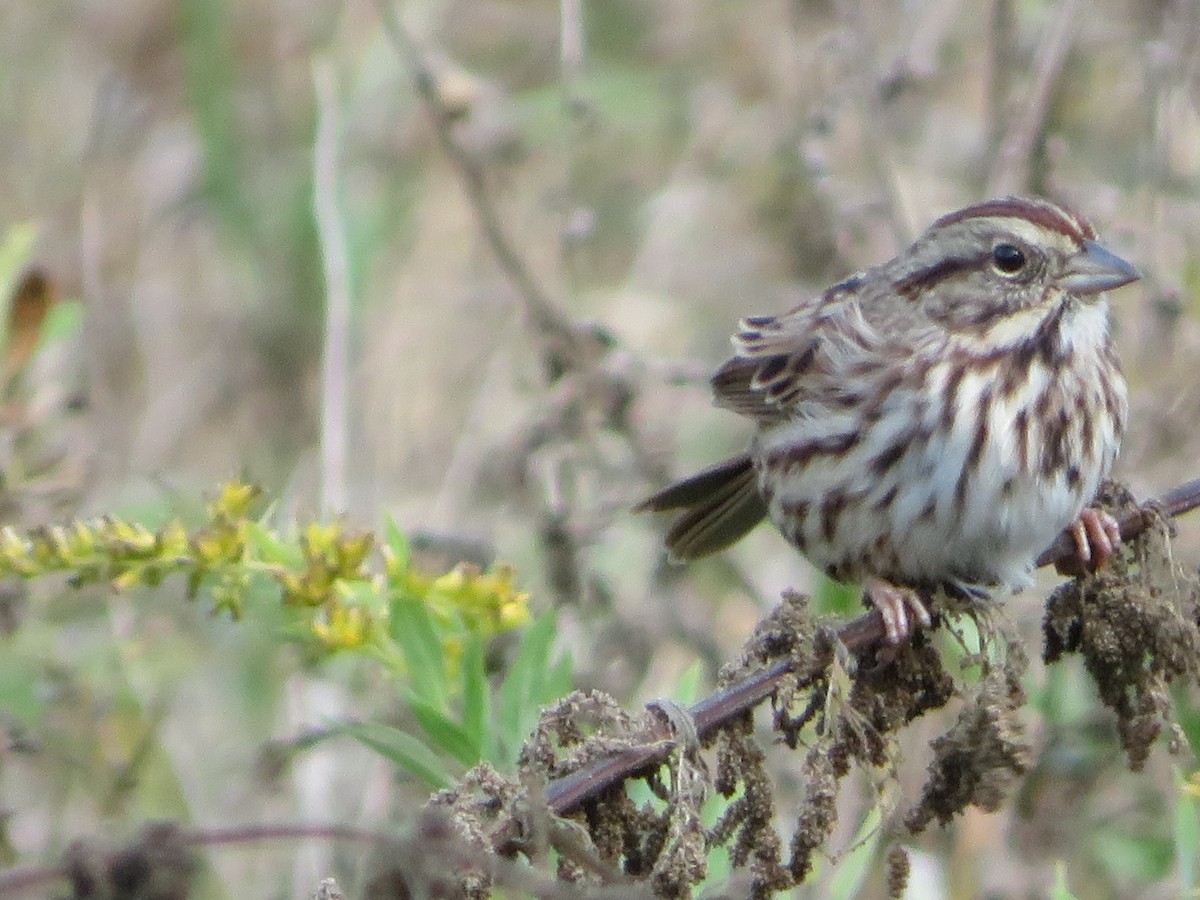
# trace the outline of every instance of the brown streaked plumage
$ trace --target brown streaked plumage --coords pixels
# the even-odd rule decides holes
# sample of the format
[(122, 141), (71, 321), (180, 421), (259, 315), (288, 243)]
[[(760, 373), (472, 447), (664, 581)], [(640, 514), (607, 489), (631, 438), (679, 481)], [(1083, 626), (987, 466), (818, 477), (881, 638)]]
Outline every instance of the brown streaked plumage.
[(844, 281), (783, 315), (747, 317), (733, 339), (735, 354), (711, 378), (717, 404), (752, 419), (757, 429), (748, 451), (650, 497), (639, 509), (683, 511), (665, 539), (674, 557), (687, 560), (723, 549), (768, 516), (791, 543), (833, 578), (866, 582), (868, 596), (884, 613), (890, 639), (897, 643), (909, 634), (909, 613), (928, 621), (915, 590), (946, 584), (973, 593), (1024, 586), (1036, 555), (1070, 524), (1082, 557), (1102, 564), (1116, 539), (1112, 521), (1084, 508), (1115, 461), (1126, 419), (1125, 387), (1108, 334), (1106, 291), (1136, 280), (1137, 271), (1097, 243), (1094, 229), (1083, 217), (1045, 200), (1003, 198), (968, 207), (941, 217), (901, 255)]

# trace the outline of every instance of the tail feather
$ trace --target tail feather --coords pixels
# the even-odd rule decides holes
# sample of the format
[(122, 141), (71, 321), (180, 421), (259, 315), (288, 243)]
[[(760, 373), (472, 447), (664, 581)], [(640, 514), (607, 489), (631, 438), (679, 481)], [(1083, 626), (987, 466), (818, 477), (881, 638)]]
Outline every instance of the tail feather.
[(749, 454), (742, 454), (704, 470), (655, 494), (637, 506), (635, 512), (685, 510), (668, 531), (665, 542), (673, 558), (681, 561), (699, 558), (722, 550), (736, 542), (760, 522), (767, 514), (767, 507), (758, 491), (756, 475)]

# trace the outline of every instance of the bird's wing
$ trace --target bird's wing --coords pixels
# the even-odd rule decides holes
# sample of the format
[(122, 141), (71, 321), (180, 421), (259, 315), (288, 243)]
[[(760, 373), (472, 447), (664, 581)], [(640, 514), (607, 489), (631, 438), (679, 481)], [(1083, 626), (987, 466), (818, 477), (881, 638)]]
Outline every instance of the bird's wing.
[(859, 291), (838, 286), (818, 299), (781, 316), (752, 317), (743, 320), (733, 340), (736, 353), (711, 377), (716, 404), (755, 419), (772, 420), (788, 416), (797, 404), (806, 401), (842, 406), (856, 405), (856, 391), (882, 367), (895, 364), (899, 351), (896, 338), (864, 315)]

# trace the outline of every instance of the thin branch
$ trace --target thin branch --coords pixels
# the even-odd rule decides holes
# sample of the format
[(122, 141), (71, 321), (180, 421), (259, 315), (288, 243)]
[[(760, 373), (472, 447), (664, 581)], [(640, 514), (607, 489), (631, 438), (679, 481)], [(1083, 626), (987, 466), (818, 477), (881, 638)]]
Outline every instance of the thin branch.
[[(798, 675), (802, 686), (810, 684), (825, 670), (833, 645), (831, 640), (826, 648), (818, 648), (811, 672), (793, 672), (793, 660), (785, 658), (702, 700), (690, 708), (697, 734), (701, 739), (747, 712), (772, 695), (779, 681), (786, 675)], [(624, 780), (663, 762), (671, 751), (672, 742), (661, 740), (628, 749), (551, 782), (545, 791), (548, 807), (561, 816), (577, 809), (582, 803)], [(1200, 482), (1199, 478), (1170, 490), (1119, 521), (1122, 538), (1129, 541), (1148, 529), (1157, 516), (1175, 517), (1200, 507)], [(853, 654), (879, 644), (885, 635), (882, 617), (876, 609), (839, 627), (835, 636)], [(1036, 561), (1039, 568), (1071, 559), (1074, 544), (1065, 533)]]
[[(984, 76), (985, 106), (983, 110), (985, 145), (988, 160), (998, 161), (1004, 131), (1004, 111), (1011, 95), (1011, 87), (1017, 64), (1015, 49), (1016, 43), (1015, 33), (1016, 27), (1015, 0), (990, 0), (989, 22), (987, 29), (987, 41), (986, 64)], [(981, 178), (986, 178), (986, 173), (981, 173)], [(980, 184), (981, 189), (990, 185)]]
[(895, 247), (900, 248), (910, 243), (914, 235), (912, 218), (906, 208), (895, 161), (887, 150), (889, 144), (878, 102), (878, 85), (874, 74), (880, 49), (864, 16), (870, 6), (843, 0), (834, 6), (846, 39), (845, 49), (855, 64), (843, 70), (848, 75), (851, 93), (847, 96), (856, 104), (865, 138), (862, 144), (870, 174), (877, 187), (878, 202), (873, 205), (885, 212)]
[(391, 0), (376, 0), (385, 30), (412, 70), (416, 91), (433, 123), (438, 142), (444, 154), (458, 173), (469, 202), (475, 213), (481, 230), (499, 266), (516, 288), (523, 302), (526, 319), (541, 338), (549, 371), (555, 376), (591, 357), (587, 330), (576, 326), (539, 282), (506, 233), (501, 216), (488, 188), (484, 170), (457, 140), (452, 130), (452, 117), (442, 100), (435, 76), (414, 39), (401, 20)]
[[(647, 890), (623, 877), (615, 884), (583, 887), (563, 882), (488, 851), (460, 835), (445, 817), (436, 812), (423, 814), (410, 835), (397, 835), (344, 824), (266, 823), (204, 829), (183, 829), (171, 824), (151, 824), (126, 846), (107, 851), (96, 848), (96, 862), (105, 873), (121, 867), (122, 874), (128, 876), (132, 859), (143, 865), (133, 876), (156, 885), (154, 866), (167, 870), (177, 858), (160, 850), (167, 841), (182, 851), (284, 841), (315, 840), (327, 843), (344, 842), (380, 848), (400, 883), (417, 896), (444, 896), (459, 872), (468, 870), (486, 873), (498, 886), (512, 888), (524, 895), (546, 898), (612, 898), (649, 897)], [(90, 848), (90, 843), (77, 842), (61, 865), (17, 868), (0, 871), (0, 898), (46, 889), (58, 882), (75, 877), (72, 855)], [(147, 848), (159, 850), (148, 854)]]
[(939, 59), (943, 56), (942, 49), (955, 23), (961, 19), (961, 0), (939, 0), (939, 2), (927, 2), (917, 9), (911, 17), (902, 64), (907, 73), (917, 78), (926, 78), (935, 74), (939, 65)]
[(1080, 6), (1079, 0), (1062, 0), (1057, 9), (1056, 16), (1047, 28), (1040, 46), (1032, 85), (1025, 99), (1012, 117), (1010, 130), (1000, 148), (996, 165), (988, 185), (988, 195), (993, 196), (1028, 190), (1030, 162), (1039, 139), (1044, 133), (1051, 94), (1060, 77), (1072, 44), (1076, 14)]

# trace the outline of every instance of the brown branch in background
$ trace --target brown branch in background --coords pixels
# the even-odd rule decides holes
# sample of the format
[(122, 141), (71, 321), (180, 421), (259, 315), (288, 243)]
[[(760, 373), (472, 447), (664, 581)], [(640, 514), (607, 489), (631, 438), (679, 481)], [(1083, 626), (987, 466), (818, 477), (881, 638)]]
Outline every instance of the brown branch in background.
[[(697, 736), (702, 739), (741, 716), (772, 695), (781, 679), (789, 675), (797, 676), (801, 687), (811, 684), (825, 671), (835, 643), (830, 640), (813, 655), (812, 672), (795, 672), (791, 658), (784, 658), (735, 684), (716, 692), (690, 708)], [(618, 783), (665, 761), (673, 746), (667, 733), (661, 740), (628, 749), (551, 782), (546, 789), (546, 800), (553, 813), (564, 815), (578, 808), (582, 803)], [(1146, 503), (1135, 512), (1119, 519), (1122, 540), (1131, 540), (1147, 530), (1157, 516), (1172, 518), (1200, 507), (1200, 482), (1199, 478), (1181, 485)], [(883, 620), (876, 609), (837, 628), (836, 638), (853, 655), (880, 644), (884, 637)], [(1065, 563), (1075, 553), (1071, 539), (1065, 532), (1037, 560), (1038, 567)]]
[(594, 356), (595, 336), (590, 329), (582, 328), (573, 323), (539, 282), (506, 233), (500, 214), (489, 190), (483, 168), (458, 142), (453, 132), (453, 116), (443, 103), (436, 77), (414, 39), (401, 20), (390, 0), (376, 0), (385, 31), (407, 61), (412, 71), (416, 90), (433, 123), (440, 148), (459, 175), (471, 206), (477, 217), (480, 228), (500, 268), (516, 288), (524, 305), (525, 316), (543, 343), (543, 352), (551, 380)]
[[(998, 159), (1004, 134), (1004, 114), (1012, 94), (1011, 88), (1017, 67), (1016, 50), (1016, 23), (1015, 0), (991, 0), (987, 41), (986, 69), (984, 79), (985, 88), (984, 131), (987, 158), (993, 162), (993, 170)], [(980, 172), (980, 190), (986, 186), (981, 182), (988, 175)]]
[(939, 67), (943, 48), (952, 28), (962, 17), (960, 10), (964, 0), (940, 0), (923, 4), (914, 10), (907, 24), (908, 33), (905, 38), (905, 48), (901, 62), (902, 69), (908, 78), (925, 79), (934, 75)]
[[(607, 372), (615, 379), (628, 382), (638, 375), (677, 386), (706, 384), (711, 371), (707, 365), (670, 362), (624, 352), (609, 345), (608, 336), (589, 324), (573, 321), (539, 282), (508, 236), (489, 188), (483, 166), (460, 144), (453, 131), (454, 112), (448, 108), (438, 88), (437, 77), (389, 0), (376, 0), (383, 26), (392, 42), (411, 67), (418, 96), (432, 119), (440, 148), (459, 175), (482, 232), (502, 271), (516, 288), (524, 306), (525, 318), (543, 341), (545, 360), (556, 377), (605, 355)], [(564, 22), (564, 52), (569, 56), (583, 51), (565, 45), (581, 40), (570, 22)], [(564, 57), (564, 74), (577, 65), (577, 61)]]
[(882, 90), (875, 76), (875, 62), (879, 57), (878, 43), (873, 38), (874, 31), (866, 21), (866, 6), (856, 3), (840, 3), (835, 6), (843, 28), (844, 58), (862, 62), (844, 67), (841, 72), (851, 92), (848, 96), (857, 108), (865, 138), (861, 143), (865, 160), (876, 189), (872, 194), (878, 199), (873, 204), (882, 214), (890, 229), (894, 245), (898, 248), (909, 244), (914, 236), (913, 223), (905, 208), (896, 164), (888, 150), (889, 144), (880, 112), (880, 99), (894, 96), (896, 85), (904, 80), (889, 76)]
[[(573, 320), (537, 276), (508, 231), (481, 161), (463, 145), (454, 127), (462, 112), (448, 103), (436, 73), (417, 36), (405, 26), (394, 0), (376, 0), (385, 32), (412, 73), (417, 94), (432, 123), (439, 148), (460, 181), (479, 228), (499, 268), (519, 296), (521, 317), (538, 355), (549, 387), (529, 420), (514, 429), (519, 436), (502, 456), (513, 463), (503, 474), (526, 487), (541, 486), (541, 547), (547, 558), (547, 570), (562, 573), (560, 600), (576, 601), (588, 579), (579, 554), (573, 550), (578, 532), (590, 526), (577, 510), (555, 498), (577, 493), (558, 490), (558, 480), (579, 445), (595, 447), (598, 428), (619, 434), (627, 443), (633, 468), (647, 481), (663, 480), (662, 460), (646, 441), (632, 408), (646, 384), (707, 384), (708, 365), (668, 363), (619, 346), (608, 331), (591, 323)], [(436, 511), (444, 524), (454, 520), (455, 507), (474, 484), (486, 460), (495, 465), (495, 450), (476, 441), (460, 443), (448, 466)], [(564, 89), (570, 99), (584, 53), (582, 6), (574, 0), (565, 0), (562, 7), (561, 60)]]
[(1039, 48), (1033, 82), (1024, 102), (1016, 108), (1011, 118), (1007, 136), (1001, 144), (995, 166), (988, 184), (987, 196), (997, 196), (1028, 191), (1032, 186), (1030, 176), (1031, 161), (1045, 130), (1051, 95), (1063, 71), (1075, 32), (1075, 16), (1080, 5), (1079, 0), (1064, 0), (1058, 6), (1055, 17), (1046, 30)]
[(44, 896), (50, 887), (66, 880), (74, 887), (71, 897), (191, 896), (194, 877), (202, 869), (193, 852), (198, 849), (302, 840), (356, 844), (379, 851), (363, 893), (369, 896), (460, 896), (463, 872), (485, 873), (495, 885), (526, 895), (553, 900), (647, 897), (650, 891), (621, 877), (618, 884), (580, 886), (563, 882), (491, 853), (462, 837), (444, 814), (424, 811), (409, 834), (394, 834), (347, 825), (288, 823), (185, 829), (168, 822), (153, 822), (121, 847), (108, 847), (103, 841), (77, 840), (67, 849), (59, 865), (0, 870), (0, 898), (40, 891)]

